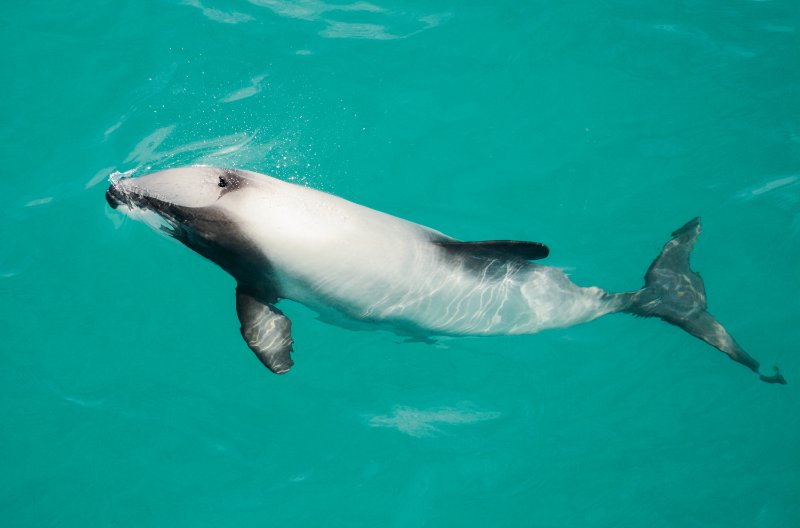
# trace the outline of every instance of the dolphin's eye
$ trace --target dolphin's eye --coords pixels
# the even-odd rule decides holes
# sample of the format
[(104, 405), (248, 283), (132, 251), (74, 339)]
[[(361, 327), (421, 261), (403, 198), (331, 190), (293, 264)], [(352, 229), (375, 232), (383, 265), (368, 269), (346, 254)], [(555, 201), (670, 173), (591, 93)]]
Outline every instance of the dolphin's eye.
[(227, 186), (227, 183), (225, 179), (221, 176), (219, 178), (218, 186), (223, 188)]

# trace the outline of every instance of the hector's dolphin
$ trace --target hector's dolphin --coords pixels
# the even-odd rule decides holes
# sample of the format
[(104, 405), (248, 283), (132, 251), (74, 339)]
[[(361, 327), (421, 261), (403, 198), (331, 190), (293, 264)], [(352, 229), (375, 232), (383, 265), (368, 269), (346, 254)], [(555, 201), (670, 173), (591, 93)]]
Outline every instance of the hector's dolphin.
[[(689, 268), (689, 256), (701, 228), (697, 218), (677, 230), (645, 275), (645, 287), (635, 292), (610, 293), (596, 287), (578, 287), (561, 270), (529, 262), (548, 256), (548, 248), (541, 243), (503, 240), (463, 242), (426, 227), (349, 202), (329, 194), (252, 172), (199, 166), (167, 170), (136, 178), (113, 179), (105, 197), (111, 206), (160, 229), (223, 268), (236, 279), (236, 308), (244, 339), (263, 364), (276, 373), (286, 373), (293, 364), (291, 322), (275, 305), (281, 299), (293, 299), (328, 317), (366, 322), (409, 336), (457, 335), (464, 336), (525, 334), (586, 322), (610, 313), (623, 312), (645, 317), (658, 317), (703, 340), (757, 373), (760, 364), (743, 350), (707, 310), (703, 279)], [(778, 371), (760, 379), (773, 383), (786, 383)]]

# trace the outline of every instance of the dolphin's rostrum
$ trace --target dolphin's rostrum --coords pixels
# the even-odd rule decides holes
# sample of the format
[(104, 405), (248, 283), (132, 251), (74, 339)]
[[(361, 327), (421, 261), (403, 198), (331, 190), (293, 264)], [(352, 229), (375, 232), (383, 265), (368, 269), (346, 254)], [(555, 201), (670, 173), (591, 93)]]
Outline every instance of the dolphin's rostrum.
[[(262, 363), (275, 373), (286, 373), (293, 365), (291, 322), (275, 305), (281, 299), (294, 299), (335, 321), (354, 320), (415, 337), (443, 335), (503, 335), (524, 334), (586, 322), (610, 313), (625, 312), (644, 317), (656, 317), (686, 330), (757, 373), (760, 364), (742, 349), (707, 309), (703, 279), (689, 267), (689, 256), (700, 232), (700, 219), (693, 219), (676, 231), (646, 273), (644, 288), (634, 292), (610, 293), (595, 287), (582, 288), (571, 282), (561, 270), (531, 262), (546, 257), (550, 251), (542, 243), (502, 240), (467, 242), (456, 240), (432, 229), (349, 202), (332, 195), (253, 172), (200, 166), (166, 170), (137, 178), (113, 179), (105, 197), (111, 206), (160, 229), (223, 268), (237, 280), (236, 309), (244, 339)], [(775, 374), (759, 378), (769, 383), (786, 383), (776, 367)]]

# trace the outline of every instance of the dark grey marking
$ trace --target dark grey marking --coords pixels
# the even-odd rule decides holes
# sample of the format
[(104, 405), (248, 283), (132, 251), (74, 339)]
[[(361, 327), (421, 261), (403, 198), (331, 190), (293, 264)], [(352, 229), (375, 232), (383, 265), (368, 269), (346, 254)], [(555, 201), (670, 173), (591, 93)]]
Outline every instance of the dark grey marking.
[(673, 233), (672, 238), (664, 247), (658, 258), (652, 263), (645, 276), (645, 286), (637, 292), (613, 296), (628, 305), (622, 310), (633, 314), (645, 317), (656, 317), (681, 328), (718, 349), (734, 360), (758, 373), (759, 363), (742, 349), (717, 319), (707, 311), (706, 295), (702, 278), (690, 268), (689, 256), (700, 232), (700, 218), (695, 218)]
[(485, 246), (480, 243), (473, 244), (468, 242), (462, 242), (449, 239), (431, 240), (431, 242), (441, 249), (443, 259), (455, 265), (460, 265), (471, 272), (486, 278), (495, 280), (512, 278), (516, 277), (522, 272), (536, 266), (525, 258), (506, 252), (493, 250), (490, 245)]
[(437, 241), (433, 243), (445, 249), (449, 252), (457, 254), (481, 252), (484, 253), (495, 253), (504, 255), (508, 257), (514, 257), (526, 260), (537, 260), (545, 258), (549, 255), (549, 248), (544, 244), (537, 242), (510, 240), (466, 241), (451, 241)]
[(783, 385), (787, 384), (786, 380), (780, 372), (779, 368), (776, 366), (774, 366), (773, 369), (775, 373), (769, 376), (763, 375), (764, 374), (759, 375), (759, 379), (767, 383), (774, 384), (783, 384)]
[[(122, 204), (143, 208), (158, 213), (170, 226), (162, 228), (166, 233), (199, 254), (215, 263), (235, 278), (249, 293), (265, 303), (276, 302), (279, 293), (272, 278), (272, 268), (267, 257), (233, 220), (227, 217), (221, 208), (215, 206), (199, 207), (190, 207), (177, 205), (152, 196), (148, 196), (131, 191), (123, 191), (117, 186), (112, 184), (106, 194), (107, 201), (114, 208)], [(228, 192), (242, 188), (242, 179), (232, 171), (226, 171), (225, 177), (229, 182), (228, 186), (220, 190)]]
[[(273, 305), (279, 297), (269, 260), (236, 223), (226, 216), (221, 208), (214, 205), (205, 207), (190, 207), (177, 205), (152, 196), (148, 196), (131, 191), (124, 191), (112, 184), (106, 194), (107, 201), (114, 209), (122, 204), (139, 207), (158, 213), (170, 226), (161, 229), (199, 254), (217, 264), (237, 280), (236, 299), (237, 314), (240, 320), (242, 336), (263, 364), (276, 373), (286, 373), (293, 364), (289, 355), (292, 349), (291, 322)], [(221, 189), (221, 195), (242, 188), (242, 179), (234, 171), (226, 171), (218, 177), (226, 183)]]
[(281, 311), (271, 304), (261, 302), (241, 288), (237, 286), (236, 295), (236, 311), (241, 324), (240, 331), (245, 341), (261, 362), (274, 373), (279, 374), (287, 372), (293, 364), (291, 357), (293, 340), (291, 334), (291, 322)]

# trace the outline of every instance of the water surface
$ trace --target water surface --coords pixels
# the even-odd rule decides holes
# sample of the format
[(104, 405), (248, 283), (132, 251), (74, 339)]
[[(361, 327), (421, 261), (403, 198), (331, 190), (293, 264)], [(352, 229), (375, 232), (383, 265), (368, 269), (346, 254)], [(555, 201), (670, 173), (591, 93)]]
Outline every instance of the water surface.
[[(679, 526), (774, 527), (800, 524), (800, 372), (797, 321), (800, 314), (800, 10), (793, 1), (597, 2), (475, 2), (378, 0), (337, 4), (317, 0), (139, 1), (6, 4), (0, 22), (4, 82), (0, 87), (0, 148), (4, 165), (0, 257), (0, 516), (5, 526)], [(139, 173), (193, 163), (252, 169), (325, 190), (465, 239), (516, 238), (546, 242), (552, 250), (549, 264), (566, 268), (577, 283), (618, 291), (634, 289), (672, 230), (700, 214), (705, 228), (692, 260), (706, 281), (710, 309), (764, 367), (779, 364), (790, 385), (769, 386), (723, 355), (660, 321), (613, 316), (577, 327), (530, 336), (407, 343), (385, 332), (353, 332), (324, 324), (299, 304), (281, 306), (294, 322), (296, 366), (282, 378), (266, 372), (240, 339), (234, 307), (234, 282), (212, 264), (108, 209), (102, 195), (113, 172)]]

